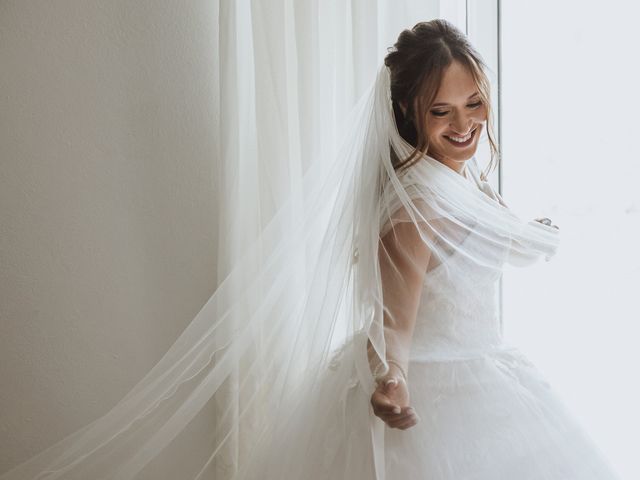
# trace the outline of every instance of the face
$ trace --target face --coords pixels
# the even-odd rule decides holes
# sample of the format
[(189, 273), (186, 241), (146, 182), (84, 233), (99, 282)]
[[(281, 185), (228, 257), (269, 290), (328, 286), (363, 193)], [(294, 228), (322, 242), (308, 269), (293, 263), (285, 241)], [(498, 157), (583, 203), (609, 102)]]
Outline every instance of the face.
[[(454, 61), (445, 71), (442, 81), (433, 104), (427, 113), (428, 117), (427, 135), (429, 143), (428, 154), (457, 171), (461, 172), (465, 162), (473, 156), (477, 149), (479, 138), (487, 118), (487, 109), (482, 101), (472, 76), (461, 63)], [(454, 139), (465, 140), (460, 143)]]

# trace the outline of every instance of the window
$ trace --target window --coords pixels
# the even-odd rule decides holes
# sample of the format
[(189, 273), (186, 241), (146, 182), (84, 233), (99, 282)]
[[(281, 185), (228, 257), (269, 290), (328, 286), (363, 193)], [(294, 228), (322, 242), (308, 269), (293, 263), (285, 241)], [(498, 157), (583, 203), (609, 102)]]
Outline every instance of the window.
[(561, 247), (553, 261), (522, 270), (507, 270), (503, 280), (503, 326), (506, 339), (521, 348), (543, 372), (624, 478), (640, 478), (640, 467), (637, 461), (637, 442), (630, 435), (640, 430), (640, 388), (638, 384), (640, 317), (640, 157), (636, 143), (638, 138), (640, 97), (635, 94), (640, 83), (640, 65), (635, 54), (638, 8), (633, 2), (539, 2), (502, 2), (500, 13), (500, 103), (503, 162), (501, 169), (502, 194), (513, 209), (528, 217), (549, 216), (561, 229)]

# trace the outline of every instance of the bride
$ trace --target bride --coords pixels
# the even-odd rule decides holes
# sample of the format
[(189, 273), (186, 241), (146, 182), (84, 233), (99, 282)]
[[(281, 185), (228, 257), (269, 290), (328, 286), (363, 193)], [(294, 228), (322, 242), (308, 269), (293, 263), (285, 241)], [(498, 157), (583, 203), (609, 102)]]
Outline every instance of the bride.
[[(481, 57), (460, 31), (444, 20), (432, 20), (403, 31), (385, 59), (373, 84), (354, 109), (340, 150), (329, 159), (313, 152), (301, 189), (292, 194), (184, 332), (156, 366), (109, 413), (6, 474), (1, 479), (113, 479), (150, 478), (185, 479), (516, 480), (612, 480), (618, 478), (604, 456), (533, 365), (517, 348), (503, 341), (498, 316), (498, 286), (504, 265), (526, 266), (556, 254), (560, 230), (546, 218), (523, 222), (485, 180), (498, 159), (492, 129), (490, 86)], [(487, 169), (482, 171), (474, 155), (485, 134), (493, 156)], [(193, 426), (210, 431), (207, 444), (190, 442)]]

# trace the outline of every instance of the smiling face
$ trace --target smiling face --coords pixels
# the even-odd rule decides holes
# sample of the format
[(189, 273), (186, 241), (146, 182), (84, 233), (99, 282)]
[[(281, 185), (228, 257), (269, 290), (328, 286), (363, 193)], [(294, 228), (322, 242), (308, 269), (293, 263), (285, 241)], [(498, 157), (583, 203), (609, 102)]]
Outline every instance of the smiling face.
[(428, 154), (453, 169), (459, 172), (463, 169), (465, 162), (473, 156), (477, 149), (479, 138), (487, 118), (487, 109), (480, 96), (479, 91), (470, 72), (460, 63), (454, 60), (445, 71), (433, 104), (427, 114), (427, 135), (429, 143)]

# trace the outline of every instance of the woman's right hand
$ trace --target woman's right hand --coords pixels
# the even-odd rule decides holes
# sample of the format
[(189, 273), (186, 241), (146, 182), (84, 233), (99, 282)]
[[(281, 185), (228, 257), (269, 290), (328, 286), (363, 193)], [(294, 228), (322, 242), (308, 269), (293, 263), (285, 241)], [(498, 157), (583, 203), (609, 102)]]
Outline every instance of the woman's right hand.
[(547, 217), (543, 217), (534, 219), (536, 221), (545, 225), (550, 226), (559, 230), (559, 228), (558, 226), (553, 224), (551, 219), (550, 219)]
[(377, 388), (372, 395), (371, 399), (371, 403), (375, 415), (382, 419), (390, 428), (398, 428), (404, 430), (418, 424), (419, 418), (413, 409), (409, 404), (409, 392), (407, 383), (403, 376), (398, 373), (394, 373), (392, 368), (389, 373), (380, 379), (377, 384)]

